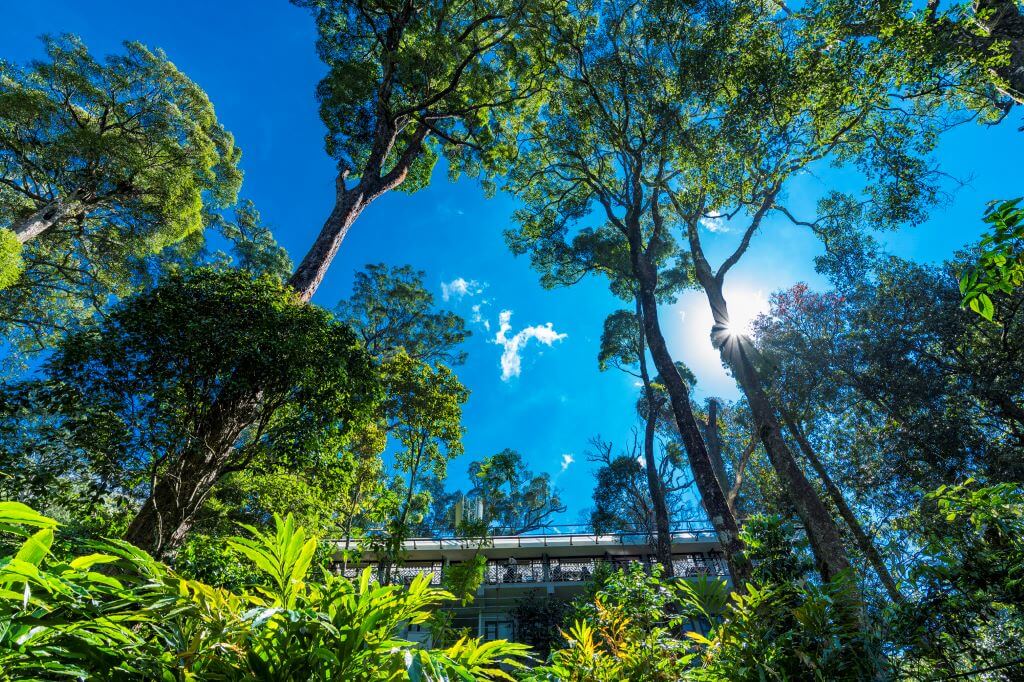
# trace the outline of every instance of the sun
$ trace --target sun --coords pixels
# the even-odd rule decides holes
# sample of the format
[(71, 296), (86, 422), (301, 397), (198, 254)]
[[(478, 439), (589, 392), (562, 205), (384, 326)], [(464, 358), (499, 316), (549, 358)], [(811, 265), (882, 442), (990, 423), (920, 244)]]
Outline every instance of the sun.
[(753, 323), (759, 315), (768, 313), (770, 309), (770, 303), (763, 290), (750, 287), (739, 286), (725, 292), (729, 316), (729, 321), (726, 332), (732, 336), (741, 335), (747, 335), (751, 333)]
[[(706, 296), (700, 291), (688, 291), (681, 295), (666, 326), (669, 345), (675, 359), (683, 361), (698, 376), (698, 385), (703, 393), (731, 399), (738, 397), (735, 380), (724, 370), (720, 353), (714, 347), (711, 340), (711, 333), (714, 322)], [(753, 284), (735, 282), (725, 290), (730, 322), (725, 332), (728, 339), (737, 339), (742, 335), (750, 334), (753, 321), (761, 314), (769, 311), (769, 302), (764, 288)]]

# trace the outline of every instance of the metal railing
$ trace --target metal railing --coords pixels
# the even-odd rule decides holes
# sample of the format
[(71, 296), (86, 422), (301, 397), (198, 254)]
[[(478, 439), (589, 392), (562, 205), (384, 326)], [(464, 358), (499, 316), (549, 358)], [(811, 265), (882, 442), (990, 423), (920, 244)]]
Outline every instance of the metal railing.
[[(652, 560), (644, 561), (643, 557), (585, 557), (581, 558), (546, 558), (523, 560), (489, 560), (485, 567), (483, 585), (525, 585), (541, 583), (579, 583), (589, 581), (602, 564), (609, 565), (614, 569), (625, 568), (632, 563), (639, 563), (649, 568), (652, 564)], [(695, 577), (703, 575), (725, 577), (729, 576), (727, 565), (723, 557), (717, 552), (706, 554), (694, 553), (673, 555), (673, 572), (678, 577)], [(442, 562), (407, 564), (392, 568), (393, 582), (408, 585), (418, 574), (425, 573), (431, 576), (431, 585), (440, 585), (444, 569)], [(367, 566), (351, 566), (343, 571), (345, 577), (354, 578)], [(377, 566), (371, 562), (369, 566)]]
[[(530, 548), (556, 546), (631, 545), (653, 544), (651, 535), (645, 528), (605, 533), (597, 533), (582, 524), (561, 525), (520, 534), (506, 535), (495, 532), (485, 539), (456, 536), (447, 529), (433, 531), (427, 535), (409, 538), (402, 543), (405, 550), (435, 549), (443, 550), (478, 548), (483, 540), (484, 546), (500, 548)], [(718, 542), (717, 532), (705, 521), (688, 520), (679, 522), (671, 531), (671, 541), (675, 544), (690, 542)], [(381, 536), (384, 529), (377, 529), (369, 532), (365, 540)], [(345, 543), (345, 538), (331, 541), (340, 546)], [(491, 529), (498, 532), (503, 529)]]

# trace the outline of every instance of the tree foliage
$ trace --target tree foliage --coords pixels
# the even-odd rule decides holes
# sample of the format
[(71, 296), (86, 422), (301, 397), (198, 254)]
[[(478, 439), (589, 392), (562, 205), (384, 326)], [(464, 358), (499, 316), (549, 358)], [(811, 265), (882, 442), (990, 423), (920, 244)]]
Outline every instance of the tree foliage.
[(122, 296), (131, 291), (139, 260), (196, 235), (210, 224), (214, 211), (234, 204), (241, 184), (240, 155), (232, 137), (218, 121), (208, 96), (161, 53), (134, 42), (125, 43), (124, 52), (98, 59), (74, 35), (43, 39), (47, 58), (21, 66), (8, 62), (0, 62), (0, 243), (3, 255), (0, 277), (4, 312), (0, 318), (6, 331), (29, 345), (52, 342), (52, 333), (103, 308), (109, 295)]
[(549, 527), (555, 515), (564, 512), (566, 508), (562, 502), (547, 473), (534, 474), (519, 453), (508, 449), (468, 465), (468, 473), (474, 484), (468, 494), (471, 498), (482, 500), (484, 515), (482, 520), (487, 532), (498, 535), (518, 535)]

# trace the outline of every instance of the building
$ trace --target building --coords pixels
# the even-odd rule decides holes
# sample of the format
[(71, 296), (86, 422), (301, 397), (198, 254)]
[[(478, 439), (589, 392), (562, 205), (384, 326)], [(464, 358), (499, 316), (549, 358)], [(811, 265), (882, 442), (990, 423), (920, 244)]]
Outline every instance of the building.
[[(454, 627), (467, 629), (486, 639), (516, 639), (513, 611), (518, 603), (530, 594), (568, 601), (579, 595), (602, 561), (619, 568), (637, 561), (649, 567), (656, 561), (647, 535), (638, 533), (601, 534), (547, 530), (540, 534), (491, 537), (487, 547), (477, 550), (475, 541), (452, 537), (426, 537), (409, 539), (404, 544), (406, 559), (395, 571), (396, 580), (408, 583), (420, 572), (432, 575), (432, 584), (440, 586), (442, 573), (447, 565), (469, 560), (479, 551), (487, 559), (484, 580), (470, 605), (449, 605)], [(672, 533), (673, 572), (679, 577), (714, 576), (728, 577), (727, 566), (714, 530), (701, 524), (687, 522)], [(360, 563), (337, 568), (351, 578), (367, 567), (377, 566), (377, 558), (372, 551), (364, 554)], [(428, 634), (415, 626), (402, 636), (415, 641), (427, 641)]]

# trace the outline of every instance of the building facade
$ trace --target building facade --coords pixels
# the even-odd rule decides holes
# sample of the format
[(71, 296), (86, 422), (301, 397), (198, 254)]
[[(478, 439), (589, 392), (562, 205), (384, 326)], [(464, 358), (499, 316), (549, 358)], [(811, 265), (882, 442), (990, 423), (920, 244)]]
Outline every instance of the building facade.
[[(516, 639), (516, 625), (513, 615), (516, 605), (529, 596), (569, 601), (578, 596), (602, 563), (618, 568), (637, 562), (649, 567), (656, 562), (648, 535), (636, 533), (596, 534), (592, 533), (546, 531), (542, 534), (490, 537), (485, 547), (478, 549), (476, 541), (452, 537), (411, 538), (404, 543), (405, 562), (392, 570), (393, 582), (409, 582), (420, 573), (430, 574), (432, 585), (440, 586), (443, 572), (449, 565), (471, 560), (479, 551), (486, 559), (485, 575), (474, 600), (468, 605), (453, 604), (445, 607), (453, 616), (452, 625), (456, 628), (464, 628), (486, 639)], [(715, 532), (698, 524), (685, 524), (672, 533), (672, 558), (674, 573), (677, 577), (712, 576), (728, 579), (727, 566)], [(354, 577), (367, 567), (377, 567), (378, 557), (370, 550), (358, 563), (336, 566), (349, 577)], [(402, 634), (408, 639), (427, 642), (429, 634), (416, 626)]]

